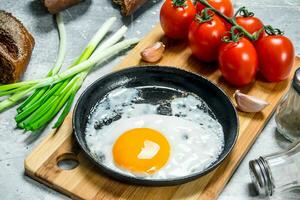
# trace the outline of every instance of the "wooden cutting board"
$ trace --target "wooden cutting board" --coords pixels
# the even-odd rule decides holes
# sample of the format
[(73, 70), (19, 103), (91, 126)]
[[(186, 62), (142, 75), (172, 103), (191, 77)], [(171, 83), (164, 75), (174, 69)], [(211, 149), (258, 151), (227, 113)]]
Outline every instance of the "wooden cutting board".
[[(215, 170), (203, 177), (191, 182), (182, 185), (167, 187), (146, 187), (130, 185), (118, 182), (109, 178), (101, 173), (89, 160), (80, 149), (74, 140), (72, 133), (71, 113), (66, 119), (64, 123), (59, 129), (48, 135), (44, 141), (25, 159), (25, 168), (26, 174), (39, 181), (75, 199), (158, 199), (162, 200), (167, 199), (216, 199), (253, 143), (263, 128), (273, 112), (280, 99), (287, 90), (289, 86), (289, 80), (278, 83), (268, 83), (264, 82), (259, 79), (254, 84), (241, 89), (243, 92), (257, 96), (268, 101), (271, 104), (260, 113), (254, 114), (249, 114), (238, 112), (240, 125), (239, 137), (235, 147), (229, 157)], [(171, 66), (175, 66), (205, 76), (225, 90), (228, 96), (232, 99), (232, 95), (236, 88), (231, 87), (225, 83), (216, 67), (201, 63), (192, 57), (190, 51), (185, 42), (179, 42), (169, 41), (164, 37), (160, 26), (158, 25), (133, 49), (116, 69), (120, 69), (145, 63), (141, 62), (139, 54), (141, 50), (157, 41), (165, 41), (167, 49), (162, 60), (156, 64)], [(75, 168), (71, 170), (63, 170), (56, 164), (62, 159), (73, 159), (78, 161), (79, 165)], [(300, 63), (300, 59), (296, 58), (295, 66), (293, 72)]]

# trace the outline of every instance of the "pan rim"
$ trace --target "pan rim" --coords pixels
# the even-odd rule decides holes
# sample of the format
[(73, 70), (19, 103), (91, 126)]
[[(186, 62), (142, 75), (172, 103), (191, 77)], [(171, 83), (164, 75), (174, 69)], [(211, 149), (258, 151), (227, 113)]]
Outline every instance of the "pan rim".
[[(233, 149), (237, 141), (239, 134), (239, 121), (237, 111), (234, 105), (231, 100), (225, 92), (218, 86), (205, 77), (201, 75), (182, 69), (178, 67), (170, 66), (163, 66), (152, 65), (148, 66), (135, 66), (111, 72), (101, 77), (96, 80), (90, 85), (85, 89), (78, 99), (74, 108), (73, 113), (72, 124), (76, 141), (87, 157), (103, 172), (111, 177), (120, 181), (129, 183), (134, 184), (148, 186), (165, 186), (176, 185), (188, 182), (203, 176), (215, 169), (229, 156)], [(77, 112), (81, 102), (91, 89), (96, 85), (103, 80), (116, 75), (130, 72), (137, 70), (146, 70), (159, 71), (170, 72), (183, 73), (186, 75), (193, 76), (198, 79), (203, 79), (205, 82), (221, 92), (228, 101), (233, 111), (234, 117), (231, 121), (235, 122), (234, 139), (230, 147), (223, 156), (218, 158), (213, 164), (201, 171), (197, 171), (184, 176), (170, 178), (164, 179), (148, 179), (136, 177), (117, 172), (106, 166), (94, 159), (90, 152), (81, 141), (78, 134), (82, 134), (83, 133), (78, 133), (76, 120)]]

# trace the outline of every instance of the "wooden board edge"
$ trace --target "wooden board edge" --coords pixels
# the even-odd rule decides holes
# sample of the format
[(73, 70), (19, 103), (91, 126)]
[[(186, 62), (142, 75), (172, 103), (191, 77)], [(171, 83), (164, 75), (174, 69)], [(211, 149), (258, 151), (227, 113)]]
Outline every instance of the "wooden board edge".
[(25, 168), (25, 175), (40, 183), (41, 184), (42, 184), (50, 188), (59, 193), (71, 198), (71, 199), (78, 200), (82, 200), (81, 198), (77, 196), (66, 190), (65, 189), (55, 185), (53, 185), (50, 183), (41, 178), (38, 177), (34, 172), (30, 170)]
[[(51, 137), (57, 132), (56, 128), (55, 130), (53, 130), (43, 139), (41, 143), (37, 145), (31, 153), (25, 158), (24, 163), (25, 172), (27, 172), (34, 173), (43, 163), (44, 162), (38, 163), (34, 163), (34, 165), (31, 161), (32, 158), (36, 156), (41, 148), (50, 141)], [(46, 156), (45, 157), (46, 159)]]
[[(70, 112), (63, 123), (60, 128), (56, 129), (52, 129), (52, 131), (46, 136), (45, 137), (40, 144), (35, 147), (33, 151), (26, 157), (24, 161), (24, 167), (26, 172), (26, 169), (28, 173), (32, 173), (38, 170), (43, 164), (55, 151), (55, 149), (47, 149), (45, 153), (45, 151), (41, 152), (42, 149), (44, 149), (43, 147), (47, 145), (51, 146), (55, 144), (56, 146), (60, 146), (69, 136), (69, 132), (73, 130), (72, 124), (70, 127), (70, 123), (72, 123), (72, 112)], [(35, 159), (35, 157), (40, 154), (43, 154), (39, 156), (44, 156), (39, 160)]]

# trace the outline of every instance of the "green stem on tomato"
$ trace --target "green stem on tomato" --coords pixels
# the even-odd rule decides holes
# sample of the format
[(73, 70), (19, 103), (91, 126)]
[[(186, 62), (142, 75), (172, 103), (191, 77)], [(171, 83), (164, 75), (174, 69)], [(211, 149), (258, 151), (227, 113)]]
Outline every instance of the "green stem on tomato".
[(186, 0), (172, 0), (173, 6), (178, 7), (185, 7), (186, 5)]
[(211, 10), (210, 8), (206, 8), (202, 10), (200, 14), (196, 14), (195, 18), (198, 23), (203, 23), (209, 21), (213, 20), (212, 19), (212, 14), (210, 14), (207, 12)]
[(244, 6), (240, 8), (236, 11), (236, 12), (234, 16), (235, 19), (238, 15), (240, 16), (247, 17), (253, 17), (254, 15), (254, 13), (247, 10), (245, 6)]
[(274, 28), (270, 25), (265, 25), (264, 28), (265, 32), (269, 35), (284, 35), (284, 32), (277, 28)]
[(238, 25), (234, 18), (227, 17), (227, 16), (222, 13), (218, 10), (213, 7), (205, 0), (197, 0), (195, 1), (199, 2), (209, 8), (215, 13), (219, 16), (226, 20), (229, 23), (234, 26), (235, 26), (239, 27), (237, 29), (241, 31), (244, 35), (245, 36), (251, 40), (253, 41), (257, 40), (257, 36), (255, 35), (250, 34), (250, 33), (243, 28), (243, 27)]
[(237, 26), (232, 26), (230, 32), (230, 36), (224, 36), (222, 39), (222, 41), (227, 42), (225, 43), (232, 42), (238, 42), (239, 40), (243, 35), (243, 33), (239, 32), (236, 33), (235, 30), (239, 30), (239, 27)]

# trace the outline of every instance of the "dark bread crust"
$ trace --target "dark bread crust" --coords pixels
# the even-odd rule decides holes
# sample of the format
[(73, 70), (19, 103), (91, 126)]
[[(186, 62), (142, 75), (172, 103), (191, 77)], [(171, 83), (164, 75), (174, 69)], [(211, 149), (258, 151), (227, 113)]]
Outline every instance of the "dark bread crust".
[(136, 10), (147, 1), (145, 0), (113, 0), (113, 2), (121, 6), (121, 10), (124, 15), (127, 16), (131, 14)]
[(83, 0), (43, 0), (45, 6), (51, 14), (56, 14), (63, 10), (68, 8), (72, 6), (81, 2)]
[(0, 83), (12, 83), (18, 81), (22, 76), (25, 71), (30, 60), (33, 48), (35, 43), (34, 39), (21, 22), (16, 18), (9, 13), (4, 11), (0, 10)]

